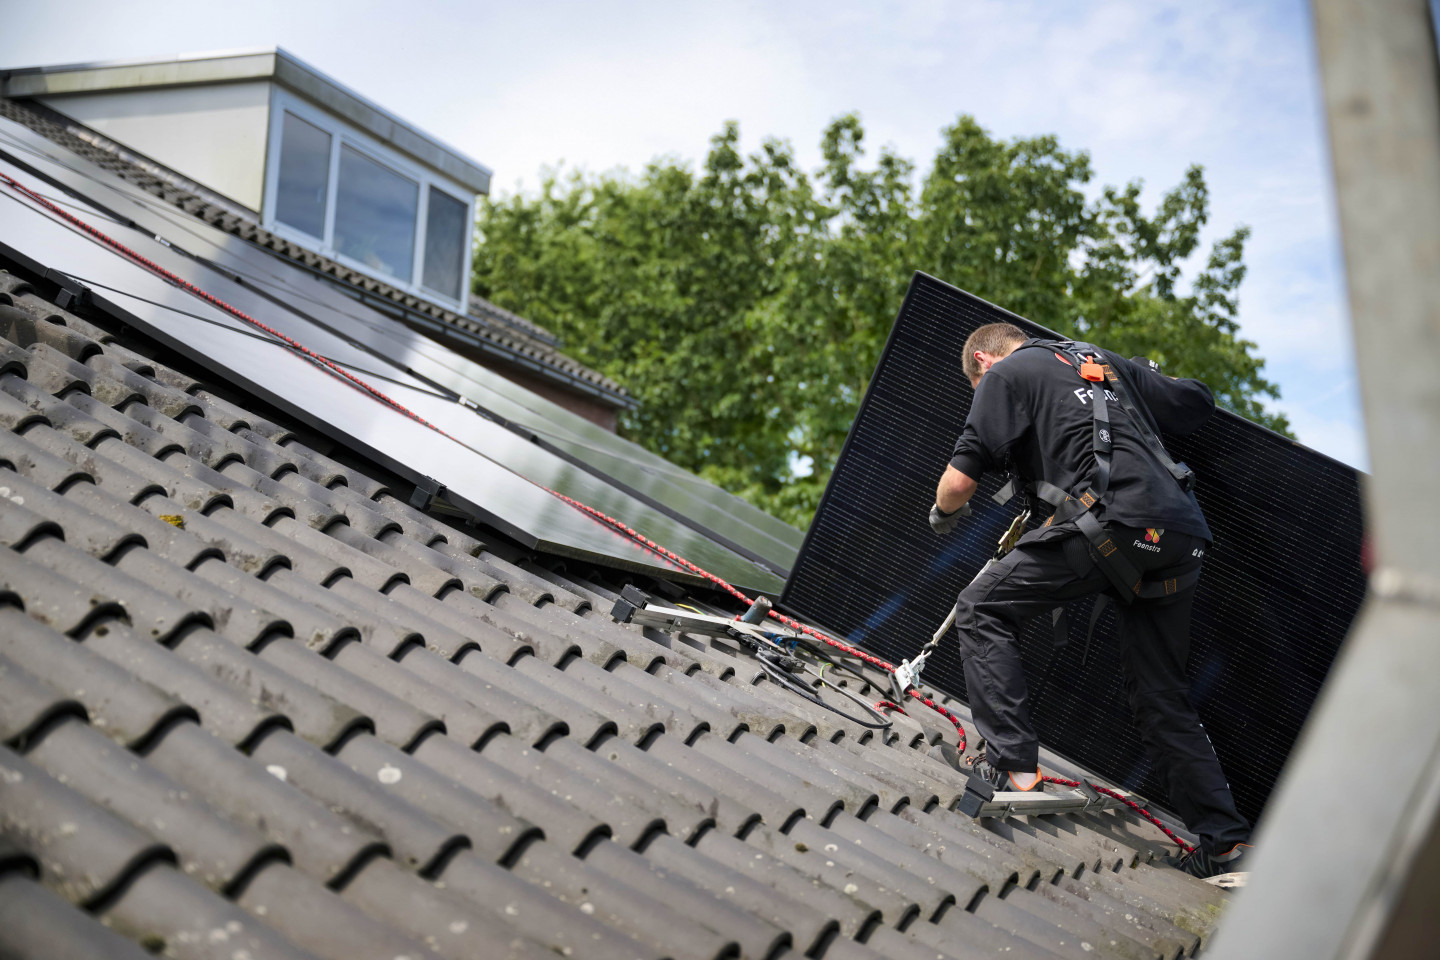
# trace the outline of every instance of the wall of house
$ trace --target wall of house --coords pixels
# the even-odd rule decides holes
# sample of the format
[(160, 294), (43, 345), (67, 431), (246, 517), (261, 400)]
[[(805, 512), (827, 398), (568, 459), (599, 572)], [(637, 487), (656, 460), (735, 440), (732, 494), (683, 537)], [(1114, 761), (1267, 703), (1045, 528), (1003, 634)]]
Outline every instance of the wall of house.
[(262, 204), (271, 83), (263, 81), (146, 89), (44, 97), (41, 101), (51, 108), (259, 213)]

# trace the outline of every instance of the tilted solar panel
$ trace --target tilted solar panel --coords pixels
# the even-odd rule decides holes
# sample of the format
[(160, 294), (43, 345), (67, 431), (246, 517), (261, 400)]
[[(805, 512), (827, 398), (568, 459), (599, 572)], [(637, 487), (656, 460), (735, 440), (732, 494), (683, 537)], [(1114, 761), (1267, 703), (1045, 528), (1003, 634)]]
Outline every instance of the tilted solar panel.
[[(1363, 597), (1359, 475), (1350, 468), (1223, 410), (1187, 439), (1165, 438), (1169, 451), (1197, 471), (1199, 500), (1215, 537), (1196, 596), (1191, 659), (1192, 696), (1225, 768), (1242, 813), (1258, 816)], [(916, 274), (782, 598), (781, 607), (836, 630), (893, 662), (913, 656), (943, 620), (959, 591), (981, 567), (1017, 509), (990, 501), (1001, 479), (986, 476), (974, 501), (976, 514), (949, 537), (936, 536), (925, 521), (937, 483), (967, 414), (972, 392), (961, 371), (964, 340), (975, 327), (1006, 320), (1039, 337), (1055, 334), (929, 276)], [(1086, 662), (1082, 666), (1087, 601), (1070, 611), (1070, 641), (1053, 659), (1049, 618), (1030, 624), (1021, 642), (1041, 742), (1127, 788), (1163, 798), (1132, 725), (1120, 678), (1111, 613), (1103, 618)], [(962, 697), (966, 696), (953, 631), (925, 669), (924, 682)]]

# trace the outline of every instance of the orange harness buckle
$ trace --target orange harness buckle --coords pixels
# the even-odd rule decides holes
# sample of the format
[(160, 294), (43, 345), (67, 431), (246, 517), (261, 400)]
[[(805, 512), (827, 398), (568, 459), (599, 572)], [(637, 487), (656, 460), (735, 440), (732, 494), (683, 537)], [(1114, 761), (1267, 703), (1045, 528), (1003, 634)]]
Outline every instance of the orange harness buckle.
[(1081, 377), (1088, 381), (1098, 383), (1104, 380), (1104, 368), (1100, 365), (1093, 362), (1086, 362), (1081, 365), (1079, 372)]

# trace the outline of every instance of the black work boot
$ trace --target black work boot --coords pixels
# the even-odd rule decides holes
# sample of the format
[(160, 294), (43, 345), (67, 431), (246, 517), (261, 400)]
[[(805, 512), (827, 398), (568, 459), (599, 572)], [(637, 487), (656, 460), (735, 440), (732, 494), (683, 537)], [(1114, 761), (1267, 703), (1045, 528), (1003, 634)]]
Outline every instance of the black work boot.
[(1027, 782), (1027, 775), (999, 769), (990, 764), (982, 753), (973, 757), (965, 758), (962, 762), (961, 770), (984, 780), (996, 791), (1023, 792), (1044, 792), (1044, 782), (1037, 767), (1033, 783), (1023, 786), (1016, 783), (1016, 776), (1020, 778), (1021, 783)]
[(1203, 879), (1230, 873), (1245, 872), (1248, 868), (1246, 861), (1253, 848), (1252, 844), (1242, 843), (1235, 845), (1224, 853), (1212, 855), (1197, 847), (1189, 853), (1164, 857), (1164, 862), (1192, 876)]

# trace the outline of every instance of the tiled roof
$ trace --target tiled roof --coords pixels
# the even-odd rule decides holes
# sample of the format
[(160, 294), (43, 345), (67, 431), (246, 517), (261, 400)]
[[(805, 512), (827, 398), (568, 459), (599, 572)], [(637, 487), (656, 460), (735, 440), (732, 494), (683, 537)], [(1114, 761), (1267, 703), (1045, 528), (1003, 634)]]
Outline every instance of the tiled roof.
[(1162, 835), (1140, 819), (1110, 811), (975, 822), (952, 811), (965, 781), (931, 749), (951, 729), (937, 717), (901, 718), (882, 736), (788, 694), (727, 645), (619, 625), (606, 615), (627, 576), (478, 539), (392, 497), (380, 471), (339, 463), (293, 425), (269, 421), (242, 395), (154, 359), (147, 343), (68, 313), (10, 275), (0, 274), (0, 928), (0, 955), (25, 957), (384, 958), (754, 958), (1176, 957), (1196, 952), (1228, 894), (1153, 862), (1166, 849)]
[(439, 335), (464, 343), (489, 356), (557, 380), (619, 408), (636, 405), (621, 384), (561, 353), (558, 339), (545, 328), (472, 294), (467, 313), (461, 314), (348, 267), (264, 229), (252, 212), (159, 164), (135, 154), (107, 138), (39, 104), (0, 98), (0, 116), (13, 120), (189, 214), (341, 284), (369, 302), (400, 313), (407, 322)]

